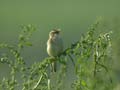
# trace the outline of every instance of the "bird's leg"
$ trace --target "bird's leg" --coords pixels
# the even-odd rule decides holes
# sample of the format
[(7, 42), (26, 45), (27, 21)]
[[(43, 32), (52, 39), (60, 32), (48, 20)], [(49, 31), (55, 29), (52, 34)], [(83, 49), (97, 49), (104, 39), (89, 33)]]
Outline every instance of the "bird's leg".
[(52, 72), (56, 72), (56, 62), (55, 60), (52, 64)]
[(56, 61), (57, 57), (53, 57), (52, 59), (51, 68), (51, 72), (56, 72), (56, 67), (57, 69), (56, 63), (57, 65)]

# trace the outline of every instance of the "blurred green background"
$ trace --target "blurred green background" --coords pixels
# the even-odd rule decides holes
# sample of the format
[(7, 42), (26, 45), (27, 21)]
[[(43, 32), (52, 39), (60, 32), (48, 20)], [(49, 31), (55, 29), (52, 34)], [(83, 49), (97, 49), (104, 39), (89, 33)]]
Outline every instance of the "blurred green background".
[[(112, 39), (113, 41), (113, 57), (115, 61), (119, 62), (120, 50), (119, 46), (120, 42), (120, 14), (120, 0), (0, 0), (0, 43), (5, 42), (11, 43), (9, 44), (17, 43), (18, 36), (21, 30), (19, 25), (24, 25), (33, 24), (37, 29), (37, 30), (33, 35), (32, 40), (31, 40), (34, 44), (32, 48), (31, 47), (26, 48), (23, 52), (24, 57), (28, 64), (32, 64), (35, 60), (38, 61), (43, 59), (47, 56), (48, 56), (46, 52), (46, 42), (48, 38), (48, 32), (54, 28), (60, 28), (62, 31), (62, 35), (65, 47), (65, 48), (70, 46), (70, 44), (78, 40), (79, 40), (81, 34), (86, 32), (88, 31), (88, 27), (95, 22), (97, 18), (101, 16), (103, 19), (101, 24), (98, 30), (98, 32), (105, 32), (111, 30), (113, 31)], [(1, 65), (0, 68), (1, 71), (4, 69), (7, 70), (6, 67), (5, 67)], [(0, 77), (1, 76), (5, 74), (5, 72), (0, 73)], [(119, 64), (120, 64), (120, 63), (116, 63)]]

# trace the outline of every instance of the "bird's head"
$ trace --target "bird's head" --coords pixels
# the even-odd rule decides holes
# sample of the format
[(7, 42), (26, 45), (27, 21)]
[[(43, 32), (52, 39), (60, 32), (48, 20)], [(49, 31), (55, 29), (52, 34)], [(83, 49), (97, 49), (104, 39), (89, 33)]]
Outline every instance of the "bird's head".
[(61, 30), (59, 29), (53, 29), (51, 32), (50, 30), (49, 37), (54, 37), (55, 35), (59, 35), (59, 34)]

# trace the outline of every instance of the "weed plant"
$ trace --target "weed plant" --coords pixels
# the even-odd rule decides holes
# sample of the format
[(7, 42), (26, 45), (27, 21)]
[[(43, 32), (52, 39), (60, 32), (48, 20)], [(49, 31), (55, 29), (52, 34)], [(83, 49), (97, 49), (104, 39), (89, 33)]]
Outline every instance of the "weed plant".
[[(63, 87), (65, 86), (64, 78), (67, 77), (67, 70), (69, 70), (67, 66), (69, 59), (72, 63), (74, 67), (73, 70), (74, 75), (75, 73), (75, 80), (71, 82), (71, 86), (72, 90), (113, 90), (113, 81), (111, 73), (112, 73), (112, 60), (110, 56), (111, 50), (111, 40), (110, 36), (111, 32), (105, 33), (99, 33), (101, 34), (96, 33), (97, 29), (99, 25), (100, 21), (98, 21), (90, 27), (87, 33), (81, 36), (80, 40), (79, 40), (75, 43), (71, 44), (71, 46), (65, 49), (63, 52), (56, 61), (60, 66), (58, 69), (57, 74), (52, 73), (50, 70), (50, 64), (55, 61), (52, 61), (51, 57), (47, 57), (43, 60), (40, 60), (40, 61), (36, 63), (36, 62), (30, 66), (28, 66), (23, 57), (21, 54), (21, 51), (28, 46), (32, 46), (32, 44), (30, 41), (30, 39), (33, 33), (36, 29), (33, 25), (22, 26), (22, 32), (20, 33), (18, 43), (15, 45), (10, 45), (6, 43), (1, 43), (0, 45), (0, 49), (7, 49), (9, 52), (0, 55), (0, 63), (8, 65), (10, 69), (10, 73), (8, 78), (3, 76), (2, 80), (0, 82), (0, 90), (67, 90)], [(53, 75), (57, 78), (54, 82), (52, 76)]]

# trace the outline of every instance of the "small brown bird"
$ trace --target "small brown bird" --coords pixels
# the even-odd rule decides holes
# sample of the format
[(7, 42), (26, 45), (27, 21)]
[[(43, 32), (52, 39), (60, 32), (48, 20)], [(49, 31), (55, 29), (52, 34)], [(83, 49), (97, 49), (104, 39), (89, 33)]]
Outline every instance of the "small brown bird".
[[(62, 53), (63, 49), (63, 43), (62, 39), (60, 35), (60, 30), (59, 29), (55, 29), (51, 31), (50, 30), (49, 37), (49, 38), (47, 42), (47, 51), (48, 55), (54, 58), (55, 59)], [(55, 72), (56, 72), (56, 65), (55, 61), (54, 61), (51, 66), (52, 66), (52, 71)]]

